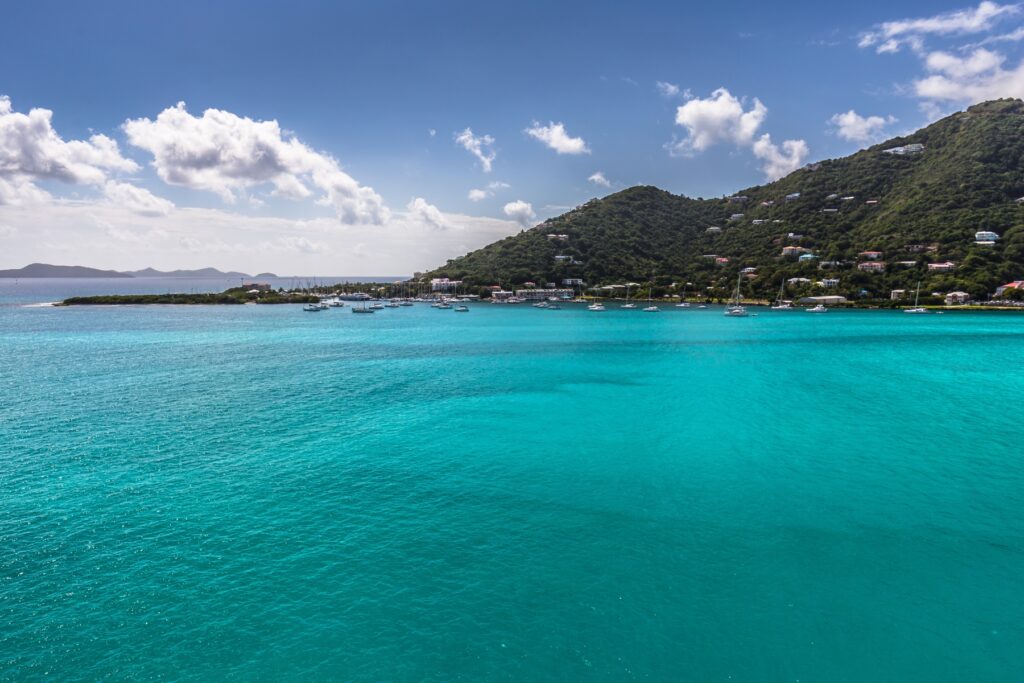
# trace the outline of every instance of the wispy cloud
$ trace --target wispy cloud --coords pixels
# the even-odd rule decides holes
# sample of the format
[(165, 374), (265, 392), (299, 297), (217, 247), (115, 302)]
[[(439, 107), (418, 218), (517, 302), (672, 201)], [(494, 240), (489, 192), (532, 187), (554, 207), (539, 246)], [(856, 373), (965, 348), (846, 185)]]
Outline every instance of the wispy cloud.
[(460, 145), (478, 159), (481, 165), (482, 170), (486, 173), (490, 173), (492, 169), (492, 164), (496, 157), (496, 152), (492, 149), (495, 142), (493, 137), (489, 135), (476, 136), (471, 129), (468, 127), (460, 132), (455, 134), (455, 142)]
[(986, 0), (976, 7), (939, 14), (928, 17), (910, 18), (885, 22), (862, 34), (858, 43), (861, 48), (874, 47), (877, 53), (897, 52), (904, 46), (908, 46), (915, 50), (923, 50), (923, 37), (930, 35), (937, 35), (941, 36), (974, 34), (989, 31), (999, 21), (1020, 11), (1020, 4), (1010, 4), (1002, 5)]

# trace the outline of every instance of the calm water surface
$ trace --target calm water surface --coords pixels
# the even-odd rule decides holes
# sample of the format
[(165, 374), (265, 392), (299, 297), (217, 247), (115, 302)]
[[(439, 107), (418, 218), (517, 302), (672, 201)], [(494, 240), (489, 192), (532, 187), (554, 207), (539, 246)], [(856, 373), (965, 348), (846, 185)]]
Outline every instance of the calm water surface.
[(355, 317), (346, 309), (307, 314), (295, 306), (34, 308), (8, 293), (0, 303), (0, 680), (313, 680), (1024, 681), (1024, 431), (1018, 403), (1024, 394), (1024, 316), (991, 314), (906, 315), (882, 312), (761, 312), (756, 318), (725, 319), (719, 310), (606, 311), (477, 305), (466, 315), (419, 306)]

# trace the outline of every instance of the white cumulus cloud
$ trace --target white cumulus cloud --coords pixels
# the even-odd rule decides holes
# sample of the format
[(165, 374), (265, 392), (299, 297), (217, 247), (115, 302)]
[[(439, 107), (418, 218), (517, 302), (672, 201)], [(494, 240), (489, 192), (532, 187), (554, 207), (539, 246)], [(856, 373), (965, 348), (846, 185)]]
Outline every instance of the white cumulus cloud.
[(510, 218), (514, 220), (524, 227), (528, 226), (536, 216), (531, 203), (521, 200), (516, 200), (506, 204), (503, 208), (503, 213)]
[(937, 35), (941, 36), (973, 34), (988, 31), (1001, 19), (1019, 12), (1021, 7), (1017, 4), (1002, 5), (986, 0), (976, 7), (953, 11), (928, 17), (904, 19), (886, 22), (861, 35), (859, 47), (874, 47), (878, 53), (897, 52), (903, 45), (907, 45), (919, 51), (923, 45), (923, 37), (929, 35)]
[(155, 195), (143, 188), (127, 183), (110, 180), (106, 182), (103, 188), (104, 195), (111, 202), (125, 207), (141, 215), (148, 216), (160, 216), (167, 215), (174, 207), (174, 203)]
[(496, 157), (496, 152), (492, 149), (495, 141), (493, 137), (489, 135), (476, 136), (468, 126), (467, 128), (455, 135), (455, 141), (465, 149), (476, 157), (480, 163), (482, 170), (486, 173), (490, 173), (492, 169), (492, 164)]
[(896, 122), (896, 118), (890, 115), (885, 117), (875, 115), (863, 116), (852, 109), (844, 113), (835, 114), (829, 121), (836, 127), (836, 134), (842, 139), (861, 144), (868, 143), (878, 139), (886, 126)]
[(112, 172), (135, 172), (139, 167), (135, 162), (122, 156), (115, 140), (101, 134), (92, 135), (88, 140), (63, 140), (52, 126), (53, 112), (42, 108), (33, 108), (26, 114), (14, 111), (9, 97), (0, 95), (0, 204), (36, 203), (47, 200), (50, 196), (34, 184), (40, 180), (56, 180), (71, 184), (80, 184), (102, 187)]
[(688, 156), (719, 143), (731, 144), (744, 149), (749, 148), (756, 157), (764, 162), (762, 169), (769, 180), (775, 180), (800, 167), (810, 152), (805, 140), (785, 140), (780, 147), (772, 142), (769, 134), (763, 134), (758, 138), (754, 139), (768, 114), (768, 108), (756, 97), (747, 109), (744, 101), (734, 96), (725, 88), (718, 88), (706, 99), (693, 99), (678, 107), (676, 115), (676, 124), (685, 128), (688, 134), (685, 139), (666, 145), (670, 154)]
[(1005, 58), (1000, 54), (980, 48), (963, 57), (943, 52), (931, 52), (925, 60), (925, 67), (931, 74), (913, 82), (914, 92), (920, 97), (933, 102), (940, 101), (969, 104), (987, 100), (1007, 97), (1024, 98), (1024, 61), (1009, 69), (1002, 68)]
[(208, 109), (200, 116), (191, 115), (182, 101), (166, 109), (153, 120), (143, 118), (125, 121), (123, 128), (131, 144), (152, 153), (155, 171), (166, 183), (214, 192), (230, 204), (252, 187), (271, 184), (276, 195), (294, 199), (303, 199), (313, 195), (312, 186), (322, 193), (317, 203), (334, 209), (340, 221), (347, 224), (380, 224), (387, 221), (389, 213), (381, 198), (372, 188), (362, 185), (344, 171), (334, 158), (314, 150), (281, 129), (276, 120), (257, 121), (218, 109)]
[(530, 128), (525, 129), (525, 133), (543, 143), (560, 154), (576, 155), (581, 154), (589, 154), (590, 150), (584, 140), (580, 137), (573, 137), (569, 135), (563, 123), (550, 122), (545, 126), (535, 121)]
[(471, 189), (468, 194), (468, 199), (475, 202), (494, 196), (498, 190), (509, 188), (510, 184), (500, 181), (494, 181), (487, 184), (486, 189), (478, 189), (480, 188)]
[(712, 93), (711, 97), (705, 99), (695, 98), (677, 108), (675, 123), (687, 129), (688, 137), (677, 145), (676, 152), (702, 151), (720, 142), (732, 143), (738, 146), (746, 146), (752, 144), (753, 139), (767, 115), (767, 108), (755, 97), (750, 109), (745, 109), (742, 101), (734, 96), (725, 88), (719, 88)]
[(588, 181), (596, 185), (608, 188), (612, 186), (610, 182), (601, 171), (597, 171), (588, 177)]
[(444, 229), (448, 227), (443, 214), (437, 207), (429, 203), (421, 197), (416, 197), (408, 203), (407, 209), (411, 217), (430, 227), (437, 229)]
[(780, 147), (772, 142), (769, 134), (764, 134), (753, 144), (752, 149), (755, 156), (765, 162), (762, 169), (768, 180), (773, 181), (785, 176), (801, 167), (809, 154), (808, 146), (804, 140), (785, 140)]

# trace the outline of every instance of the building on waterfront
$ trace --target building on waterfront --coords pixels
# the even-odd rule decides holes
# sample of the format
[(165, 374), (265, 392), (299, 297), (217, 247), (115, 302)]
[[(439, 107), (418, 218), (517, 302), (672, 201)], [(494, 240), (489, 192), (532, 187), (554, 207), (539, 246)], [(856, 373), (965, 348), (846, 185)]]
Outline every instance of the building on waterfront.
[(1009, 289), (1024, 289), (1024, 280), (1020, 281), (1014, 281), (1003, 285), (998, 287), (995, 292), (996, 297), (1002, 296), (1005, 291)]
[(549, 298), (569, 299), (573, 298), (574, 294), (573, 290), (565, 288), (548, 289), (531, 288), (527, 289), (519, 289), (515, 291), (515, 296), (520, 299), (525, 300), (545, 300)]
[(820, 296), (815, 296), (803, 297), (798, 300), (799, 303), (810, 304), (835, 305), (845, 303), (847, 301), (846, 297), (838, 295), (822, 295)]
[(451, 280), (448, 278), (433, 278), (430, 283), (432, 292), (448, 292), (453, 291), (462, 284), (462, 281), (455, 280)]
[(946, 305), (959, 305), (968, 303), (970, 299), (970, 294), (966, 292), (958, 291), (947, 293), (944, 300)]

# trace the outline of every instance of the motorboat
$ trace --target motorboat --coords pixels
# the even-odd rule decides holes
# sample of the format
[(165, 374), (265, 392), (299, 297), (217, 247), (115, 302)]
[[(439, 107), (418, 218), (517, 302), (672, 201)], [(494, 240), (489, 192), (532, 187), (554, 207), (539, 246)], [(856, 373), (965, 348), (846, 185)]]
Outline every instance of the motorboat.
[(469, 307), (463, 304), (461, 304), (454, 307), (454, 311), (457, 312), (467, 312), (469, 311)]
[(828, 311), (829, 309), (822, 304), (818, 304), (811, 308), (807, 309), (807, 312), (814, 313), (823, 313)]

